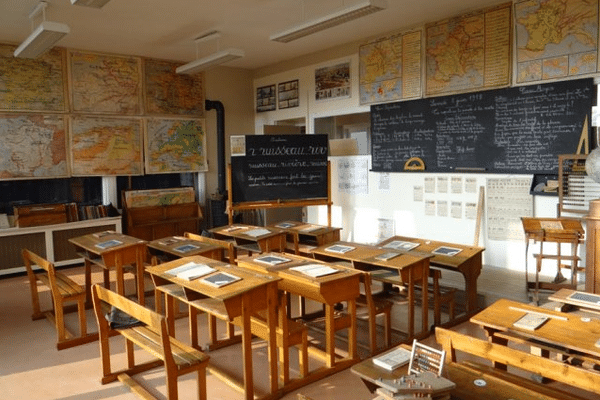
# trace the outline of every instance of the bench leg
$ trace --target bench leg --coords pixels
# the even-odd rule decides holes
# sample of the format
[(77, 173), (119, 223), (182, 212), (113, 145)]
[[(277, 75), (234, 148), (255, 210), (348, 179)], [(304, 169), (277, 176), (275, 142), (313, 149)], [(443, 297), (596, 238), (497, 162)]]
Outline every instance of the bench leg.
[(38, 287), (38, 281), (35, 277), (30, 280), (30, 287), (32, 303), (33, 312), (32, 316), (32, 320), (40, 319), (44, 317), (41, 311), (40, 306)]
[(133, 369), (135, 366), (134, 348), (133, 344), (130, 340), (126, 340), (126, 352), (127, 356), (128, 366), (129, 369)]
[(207, 389), (206, 378), (206, 372), (205, 368), (202, 368), (197, 371), (198, 399), (201, 400), (207, 400), (207, 392), (206, 387)]
[(86, 313), (85, 304), (85, 297), (81, 297), (78, 301), (78, 313), (80, 329), (80, 336), (83, 337), (87, 335)]
[(59, 303), (54, 305), (55, 322), (58, 338), (58, 342), (61, 342), (67, 340), (67, 336), (65, 327), (64, 316), (64, 311), (63, 304)]

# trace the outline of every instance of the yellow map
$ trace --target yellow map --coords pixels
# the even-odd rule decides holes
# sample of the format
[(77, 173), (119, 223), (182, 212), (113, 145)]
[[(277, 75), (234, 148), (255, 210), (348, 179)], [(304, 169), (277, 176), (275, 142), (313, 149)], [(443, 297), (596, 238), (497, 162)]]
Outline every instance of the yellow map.
[(65, 95), (64, 50), (56, 47), (45, 53), (36, 59), (20, 58), (13, 57), (13, 53), (16, 47), (11, 45), (0, 45), (0, 109), (12, 111), (66, 111)]
[(148, 119), (146, 133), (147, 137), (145, 141), (146, 149), (146, 174), (185, 172), (208, 171), (206, 156), (206, 139), (203, 119), (157, 119)]
[(490, 9), (476, 12), (431, 24), (426, 26), (426, 95), (433, 95), (503, 86), (507, 86), (510, 82), (510, 63), (511, 2)]
[(90, 112), (124, 114), (132, 115), (141, 113), (141, 59), (134, 57), (121, 57), (79, 52), (71, 52), (70, 56), (73, 110), (77, 112)]
[(540, 81), (594, 73), (597, 71), (598, 55), (598, 0), (527, 0), (515, 4), (517, 55), (517, 73), (516, 80), (520, 83), (525, 82)]
[(174, 72), (180, 63), (151, 59), (146, 59), (144, 63), (145, 85), (146, 112), (150, 114), (166, 114), (185, 115), (197, 117), (204, 117), (204, 73), (189, 75), (181, 75)]
[(47, 178), (68, 177), (65, 125), (64, 117), (60, 115), (28, 115), (0, 115), (0, 161), (0, 179)]
[(142, 144), (141, 123), (139, 119), (129, 118), (87, 117), (71, 117), (71, 132), (72, 176), (79, 176), (141, 175), (143, 171), (142, 164)]
[(379, 39), (373, 42), (360, 46), (359, 53), (360, 93), (360, 104), (367, 104), (419, 97), (421, 93), (421, 41), (422, 31), (412, 32), (394, 35)]

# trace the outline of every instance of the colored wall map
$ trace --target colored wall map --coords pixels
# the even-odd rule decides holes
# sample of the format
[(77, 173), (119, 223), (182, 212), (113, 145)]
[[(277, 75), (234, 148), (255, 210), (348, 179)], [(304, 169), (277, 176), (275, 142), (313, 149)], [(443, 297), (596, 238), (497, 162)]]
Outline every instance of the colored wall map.
[(511, 3), (506, 3), (499, 6), (426, 25), (426, 95), (434, 95), (488, 88), (506, 86), (510, 84), (511, 35)]
[(147, 137), (145, 141), (146, 147), (146, 174), (158, 173), (192, 172), (209, 170), (206, 159), (206, 142), (204, 120), (200, 119), (148, 119), (146, 133)]
[(204, 88), (203, 84), (204, 78), (203, 73), (191, 75), (181, 75), (174, 72), (181, 63), (176, 63), (152, 59), (147, 59), (144, 64), (145, 86), (146, 112), (150, 114), (166, 114), (185, 115), (197, 117), (203, 117), (204, 113)]
[(153, 190), (135, 190), (125, 191), (125, 199), (128, 208), (135, 208), (156, 206), (180, 204), (191, 203), (195, 202), (195, 192), (193, 187), (183, 187), (181, 188), (165, 188)]
[(115, 113), (132, 115), (141, 113), (141, 62), (139, 58), (113, 56), (79, 52), (70, 52), (73, 111), (80, 112)]
[(11, 111), (66, 111), (65, 93), (64, 56), (64, 50), (56, 47), (35, 59), (13, 57), (13, 53), (16, 47), (11, 45), (0, 45), (0, 109)]
[(0, 175), (0, 179), (41, 178), (55, 178), (68, 176), (65, 127), (64, 117), (60, 115), (0, 115), (0, 122)]
[(143, 173), (142, 162), (142, 144), (141, 123), (139, 119), (133, 118), (85, 117), (71, 117), (71, 134), (72, 176), (90, 176), (99, 175), (103, 176), (118, 175), (139, 175)]
[(517, 66), (516, 81), (519, 83), (540, 81), (588, 74), (597, 72), (598, 54), (598, 0), (528, 0), (515, 3), (516, 49)]
[(368, 104), (420, 97), (422, 80), (421, 69), (422, 31), (415, 31), (391, 36), (360, 46), (359, 50), (360, 104)]

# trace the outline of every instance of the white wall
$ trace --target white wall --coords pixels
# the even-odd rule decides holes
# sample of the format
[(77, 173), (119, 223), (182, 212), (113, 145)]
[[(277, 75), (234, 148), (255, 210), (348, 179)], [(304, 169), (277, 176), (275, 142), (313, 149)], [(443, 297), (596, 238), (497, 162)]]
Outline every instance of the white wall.
[[(413, 200), (413, 186), (423, 186), (425, 176), (454, 175), (449, 174), (415, 173), (389, 173), (390, 191), (379, 191), (380, 173), (368, 172), (368, 193), (352, 195), (338, 191), (338, 157), (330, 157), (332, 168), (331, 180), (334, 206), (332, 224), (343, 228), (342, 239), (360, 242), (377, 242), (378, 218), (394, 219), (395, 234), (421, 237), (470, 245), (474, 243), (476, 220), (425, 215), (424, 204)], [(286, 70), (254, 78), (254, 92), (259, 87), (299, 79), (300, 95), (300, 107), (255, 114), (256, 134), (263, 134), (262, 125), (275, 124), (279, 120), (305, 118), (307, 133), (314, 133), (314, 118), (356, 113), (369, 111), (371, 107), (359, 105), (358, 86), (358, 53), (346, 56)], [(479, 246), (485, 247), (484, 262), (486, 266), (525, 272), (525, 239), (500, 241), (489, 239), (487, 234), (486, 214), (484, 209), (480, 233)], [(318, 102), (314, 100), (314, 70), (325, 65), (333, 65), (350, 59), (352, 81), (351, 98)], [(558, 198), (547, 196), (532, 196), (534, 217), (556, 217)], [(477, 203), (480, 193), (448, 194), (435, 194), (433, 199)], [(326, 207), (311, 207), (307, 212), (308, 222), (327, 224)], [(463, 174), (477, 179), (477, 188), (486, 186), (487, 178), (533, 177), (529, 175), (483, 174)], [(554, 277), (557, 268), (553, 264), (544, 267), (542, 274)], [(537, 251), (537, 246), (531, 246), (528, 258), (530, 272), (533, 266), (532, 252)], [(366, 159), (370, 162), (370, 156), (356, 156), (357, 160)], [(563, 252), (568, 253), (570, 249), (564, 248)], [(580, 246), (580, 256), (582, 252), (584, 246)]]

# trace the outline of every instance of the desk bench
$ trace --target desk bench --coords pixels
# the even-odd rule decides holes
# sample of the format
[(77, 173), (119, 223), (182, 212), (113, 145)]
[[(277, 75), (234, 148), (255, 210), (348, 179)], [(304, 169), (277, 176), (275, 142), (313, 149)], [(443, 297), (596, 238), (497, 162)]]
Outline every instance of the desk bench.
[[(197, 372), (198, 390), (198, 400), (206, 400), (206, 370), (209, 360), (209, 356), (169, 336), (167, 330), (166, 322), (164, 317), (126, 298), (100, 286), (94, 285), (93, 298), (94, 308), (100, 332), (100, 342), (102, 369), (103, 375), (101, 382), (105, 384), (118, 379), (127, 386), (136, 394), (145, 399), (155, 398), (135, 381), (130, 375), (142, 372), (164, 364), (166, 372), (166, 386), (169, 400), (174, 400), (178, 399), (177, 376), (193, 372)], [(128, 368), (117, 372), (111, 370), (110, 359), (109, 334), (115, 331), (125, 337)], [(143, 323), (143, 325), (127, 327), (120, 329), (112, 329), (103, 312), (103, 302), (118, 309)], [(136, 365), (134, 358), (134, 343), (159, 359)]]

